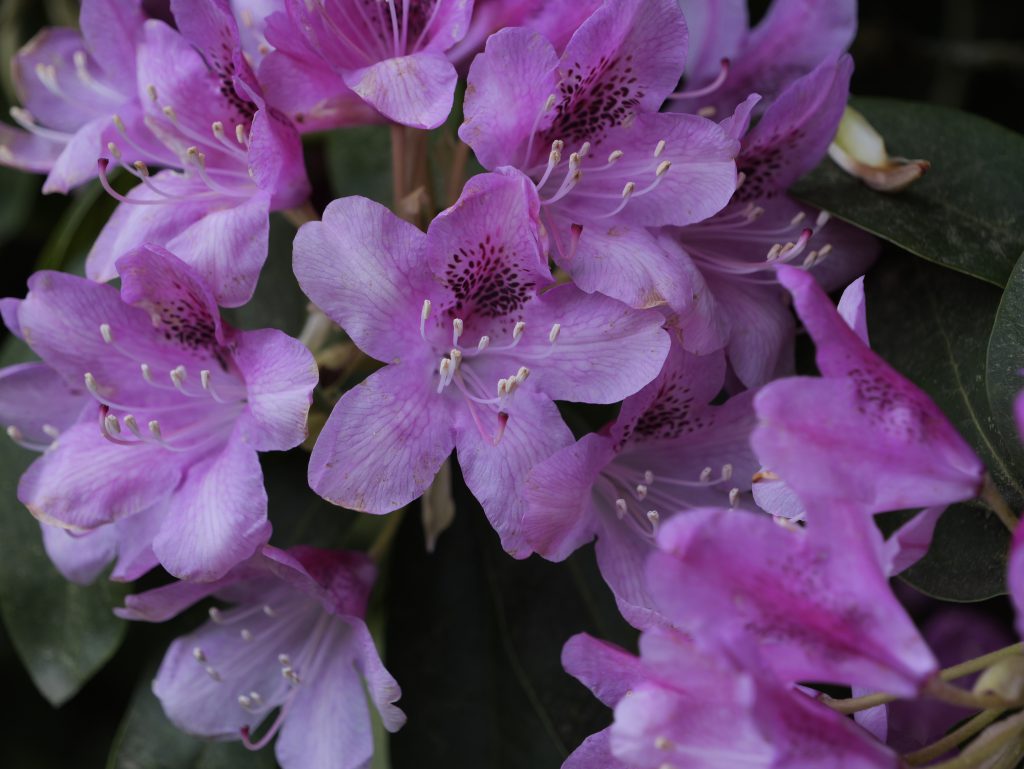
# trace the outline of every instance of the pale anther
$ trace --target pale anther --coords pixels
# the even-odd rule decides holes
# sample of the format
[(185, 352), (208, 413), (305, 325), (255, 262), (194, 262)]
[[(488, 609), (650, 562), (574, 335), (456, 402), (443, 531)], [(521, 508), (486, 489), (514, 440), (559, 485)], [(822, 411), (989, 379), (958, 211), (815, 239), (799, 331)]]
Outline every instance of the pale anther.
[(635, 189), (636, 185), (634, 181), (628, 181), (624, 186), (622, 193), (622, 198), (629, 198), (633, 193)]
[(638, 484), (635, 489), (635, 492), (638, 499), (642, 501), (646, 498), (648, 490), (647, 486), (643, 484)]
[(291, 665), (290, 657), (286, 654), (282, 653), (278, 655), (278, 661), (282, 666), (287, 667)]
[(145, 380), (151, 384), (153, 383), (151, 370), (148, 364), (142, 363), (140, 366), (142, 375)]
[(731, 507), (736, 507), (738, 503), (740, 492), (738, 488), (732, 488), (729, 493), (729, 502)]
[(650, 470), (646, 470), (644, 473), (644, 483), (649, 486), (654, 482), (655, 478), (654, 473)]
[(208, 611), (209, 616), (212, 621), (219, 624), (223, 622), (223, 613), (219, 608), (215, 607), (210, 607)]
[(206, 661), (206, 656), (201, 647), (195, 646), (192, 651), (192, 654), (196, 661), (201, 662), (201, 663)]
[(237, 124), (235, 128), (235, 132), (236, 140), (241, 144), (245, 144), (246, 140), (245, 127), (241, 124)]
[(121, 430), (120, 424), (117, 416), (108, 413), (104, 418), (104, 426), (107, 433), (114, 434), (120, 434)]
[(114, 341), (113, 340), (110, 324), (104, 323), (100, 325), (100, 333), (102, 338), (105, 343), (110, 344)]
[(660, 736), (655, 739), (654, 744), (656, 749), (663, 750), (667, 750), (671, 749), (673, 745), (672, 741), (667, 738), (663, 736)]
[(556, 102), (557, 98), (555, 94), (551, 94), (546, 101), (544, 109), (545, 112), (549, 110), (553, 107)]
[(621, 519), (625, 516), (628, 508), (625, 499), (619, 498), (615, 500), (616, 513), (618, 518)]
[(262, 610), (264, 614), (268, 617), (275, 617), (275, 612), (269, 604), (265, 604)]
[(613, 164), (619, 160), (624, 154), (621, 150), (613, 150), (609, 155), (607, 161), (609, 165)]
[(222, 121), (214, 121), (211, 126), (211, 130), (215, 137), (219, 139), (224, 136), (224, 127)]
[(98, 395), (98, 384), (93, 374), (87, 371), (84, 375), (84, 379), (85, 385), (89, 391), (95, 395)]
[(530, 371), (527, 367), (523, 366), (524, 367), (520, 367), (515, 377), (516, 384), (521, 384), (529, 377)]
[(150, 84), (146, 86), (146, 92), (149, 98), (155, 103), (158, 99), (158, 94), (155, 85)]
[(115, 143), (111, 141), (107, 145), (108, 150), (115, 159), (119, 159), (123, 156), (119, 148)]
[(829, 221), (831, 216), (829, 212), (822, 210), (818, 215), (815, 223), (815, 227), (820, 229)]
[(149, 177), (150, 173), (148, 167), (142, 160), (137, 160), (132, 163), (133, 167), (138, 171), (141, 176), (145, 177)]
[(517, 321), (514, 326), (512, 334), (514, 340), (518, 340), (522, 335), (525, 329), (525, 325), (526, 325), (524, 321)]
[(662, 153), (666, 145), (666, 141), (663, 139), (658, 142), (654, 151), (654, 157), (659, 157)]
[(244, 641), (248, 642), (252, 640), (253, 636), (252, 632), (248, 628), (244, 628), (240, 630), (240, 635), (243, 640)]
[(721, 476), (724, 481), (730, 480), (733, 474), (733, 468), (732, 464), (728, 464), (723, 465), (721, 472)]
[(591, 145), (589, 141), (585, 141), (579, 150), (578, 154), (581, 159), (585, 157), (589, 152), (591, 148)]
[(204, 369), (200, 371), (200, 377), (201, 385), (204, 390), (209, 390), (211, 373), (210, 370)]
[(240, 706), (248, 710), (253, 704), (251, 698), (245, 695), (239, 695), (237, 699)]
[(477, 348), (481, 352), (487, 348), (490, 342), (490, 337), (485, 335), (481, 337), (478, 343)]
[(646, 517), (652, 525), (655, 529), (660, 519), (659, 513), (655, 510), (651, 510), (646, 513)]
[(455, 318), (453, 321), (453, 329), (452, 344), (457, 345), (459, 339), (463, 333), (464, 329), (464, 321), (460, 318)]
[(801, 211), (796, 214), (790, 221), (791, 226), (795, 226), (801, 223), (806, 217), (805, 212)]
[(661, 177), (670, 169), (671, 165), (671, 161), (666, 160), (661, 162), (656, 169), (656, 177)]
[(215, 681), (219, 682), (222, 680), (220, 675), (215, 669), (208, 665), (205, 669), (207, 674)]
[(52, 425), (48, 424), (44, 424), (42, 427), (43, 432), (52, 439), (56, 440), (60, 435), (59, 429)]
[(550, 329), (548, 337), (551, 344), (555, 343), (559, 335), (561, 327), (559, 323), (554, 323)]
[(705, 467), (701, 472), (699, 478), (700, 482), (707, 482), (710, 478), (713, 471), (711, 467)]
[(16, 442), (20, 442), (24, 440), (24, 436), (21, 430), (15, 426), (11, 425), (6, 428), (6, 432), (10, 439)]

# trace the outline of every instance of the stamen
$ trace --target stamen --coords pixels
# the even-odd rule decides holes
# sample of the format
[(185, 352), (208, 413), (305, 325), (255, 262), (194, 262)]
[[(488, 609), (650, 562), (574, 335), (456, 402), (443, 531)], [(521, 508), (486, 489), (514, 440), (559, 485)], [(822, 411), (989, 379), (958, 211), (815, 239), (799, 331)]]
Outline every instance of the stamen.
[(721, 473), (721, 480), (726, 481), (730, 480), (733, 474), (733, 465), (728, 463), (722, 466)]
[(241, 707), (249, 711), (252, 708), (253, 702), (251, 698), (246, 695), (239, 695), (237, 699), (238, 702)]
[(100, 333), (103, 339), (106, 344), (111, 344), (113, 340), (110, 324), (104, 323), (100, 325)]
[(245, 130), (245, 126), (241, 124), (237, 124), (235, 127), (235, 133), (236, 139), (240, 145), (247, 145), (247, 138)]
[(526, 325), (524, 321), (517, 321), (514, 326), (512, 334), (514, 342), (518, 342), (522, 336)]
[(201, 663), (205, 663), (207, 658), (201, 647), (197, 646), (193, 648), (192, 653), (193, 656), (196, 661)]
[(462, 334), (464, 329), (464, 321), (460, 318), (453, 319), (453, 323), (452, 346), (458, 346), (458, 341)]
[(300, 678), (293, 668), (289, 667), (284, 667), (281, 671), (282, 676), (291, 683), (297, 685), (301, 683)]
[(607, 165), (611, 166), (623, 157), (624, 153), (620, 150), (614, 150), (608, 155)]
[(806, 217), (806, 213), (800, 210), (791, 220), (790, 225), (795, 227), (801, 223)]
[(623, 519), (626, 514), (628, 509), (626, 499), (619, 498), (615, 500), (616, 513), (619, 520)]
[(730, 60), (724, 57), (721, 61), (721, 67), (719, 72), (711, 83), (701, 88), (688, 91), (682, 91), (672, 94), (667, 97), (668, 100), (700, 98), (711, 94), (716, 91), (723, 85), (727, 78), (730, 70)]
[(477, 347), (478, 352), (482, 352), (489, 346), (490, 342), (490, 337), (485, 335), (480, 338)]
[(452, 372), (452, 363), (450, 357), (445, 357), (441, 359), (439, 366), (439, 374), (440, 380), (437, 389), (437, 393), (440, 394), (444, 389), (448, 383)]
[(151, 384), (155, 383), (153, 381), (151, 370), (148, 364), (142, 363), (140, 366), (141, 372), (143, 377), (147, 383)]
[(48, 424), (44, 424), (42, 427), (43, 432), (49, 437), (54, 440), (58, 439), (60, 435), (59, 429), (52, 425)]
[(274, 610), (269, 604), (265, 604), (262, 608), (263, 613), (268, 617), (272, 618), (276, 616), (276, 612)]
[(116, 415), (107, 413), (104, 419), (104, 428), (106, 432), (112, 435), (117, 435), (121, 433), (121, 427), (118, 419)]
[(214, 681), (219, 682), (223, 681), (220, 674), (211, 666), (206, 666), (205, 671)]
[(559, 323), (554, 323), (551, 328), (549, 332), (548, 338), (550, 344), (554, 344), (558, 338), (560, 331), (561, 327)]
[(662, 138), (657, 144), (653, 154), (656, 158), (661, 155), (666, 145), (666, 141)]
[(705, 467), (701, 472), (699, 476), (700, 482), (705, 483), (709, 480), (711, 476), (713, 471), (711, 467)]
[(169, 374), (171, 381), (175, 388), (184, 394), (188, 394), (184, 388), (184, 382), (186, 378), (187, 372), (183, 365), (180, 365), (170, 371)]
[(431, 313), (432, 304), (429, 299), (425, 299), (422, 306), (420, 324), (420, 335), (425, 341), (425, 324)]
[(740, 492), (739, 488), (732, 488), (729, 492), (729, 501), (730, 507), (735, 508), (738, 503)]
[(517, 385), (523, 384), (528, 377), (531, 371), (526, 367), (522, 365), (515, 376), (515, 381)]
[(280, 665), (284, 667), (290, 667), (291, 663), (289, 655), (282, 653), (280, 653), (277, 658)]
[(240, 635), (243, 641), (249, 642), (253, 639), (253, 635), (251, 631), (245, 627), (240, 630)]
[(86, 387), (90, 393), (97, 397), (100, 395), (97, 381), (92, 373), (86, 372), (84, 375), (84, 382)]
[(660, 519), (659, 513), (655, 510), (651, 510), (646, 513), (646, 517), (651, 524), (653, 531), (656, 533)]
[(819, 212), (819, 213), (816, 219), (815, 226), (816, 229), (820, 229), (826, 225), (831, 217), (830, 213), (823, 210)]
[(128, 414), (123, 417), (123, 421), (133, 435), (141, 440), (143, 439), (141, 432), (136, 419), (132, 414)]
[(208, 614), (211, 620), (217, 624), (224, 624), (224, 619), (223, 612), (219, 608), (215, 607), (209, 607)]
[(639, 501), (643, 501), (646, 497), (648, 492), (648, 487), (643, 484), (638, 484), (635, 489), (636, 496)]
[(655, 479), (654, 473), (650, 470), (645, 470), (644, 475), (644, 483), (649, 486), (653, 484)]

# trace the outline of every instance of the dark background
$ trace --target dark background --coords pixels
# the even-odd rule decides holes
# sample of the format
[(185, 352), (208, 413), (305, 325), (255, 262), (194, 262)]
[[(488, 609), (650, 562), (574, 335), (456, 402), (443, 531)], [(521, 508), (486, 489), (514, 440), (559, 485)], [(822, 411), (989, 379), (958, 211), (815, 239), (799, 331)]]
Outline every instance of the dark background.
[[(862, 0), (860, 33), (852, 49), (857, 67), (853, 81), (853, 93), (921, 100), (963, 108), (985, 116), (1015, 130), (1024, 132), (1024, 3), (1014, 0)], [(146, 662), (143, 656), (160, 629), (133, 625), (118, 656), (68, 704), (54, 711), (34, 689), (0, 628), (0, 696), (4, 702), (0, 748), (0, 765), (7, 769), (46, 769), (71, 766), (83, 769), (105, 766), (106, 756), (131, 691)], [(15, 200), (0, 210), (0, 296), (23, 296), (25, 279), (55, 248), (54, 238), (64, 237), (57, 227), (73, 199), (37, 194), (42, 179), (0, 170), (0, 186), (16, 191)], [(63, 0), (0, 0), (0, 56), (5, 60), (43, 24), (74, 22), (74, 3)], [(102, 221), (103, 200), (87, 212), (95, 220), (95, 228), (85, 227), (63, 251), (83, 256)], [(10, 80), (5, 71), (0, 101), (11, 102)], [(755, 13), (767, 3), (753, 2)]]

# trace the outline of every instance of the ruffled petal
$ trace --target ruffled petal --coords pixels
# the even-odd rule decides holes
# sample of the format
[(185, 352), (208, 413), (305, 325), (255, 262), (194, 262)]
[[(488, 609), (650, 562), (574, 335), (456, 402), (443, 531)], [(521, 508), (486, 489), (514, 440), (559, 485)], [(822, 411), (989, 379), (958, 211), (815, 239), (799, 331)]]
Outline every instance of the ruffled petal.
[(430, 363), (411, 361), (383, 368), (345, 394), (336, 406), (319, 437), (310, 458), (309, 479), (311, 487), (328, 501), (347, 508), (377, 514), (388, 513), (418, 498), (429, 486), (441, 465), (454, 448), (454, 418), (450, 399), (436, 396), (431, 386)]
[(285, 450), (300, 444), (307, 436), (306, 419), (312, 397), (312, 391), (319, 381), (318, 367), (311, 353), (301, 342), (275, 329), (263, 329), (239, 333), (233, 352), (233, 359), (245, 381), (247, 402), (244, 431), (248, 443), (258, 451)]
[(388, 361), (402, 357), (423, 344), (419, 337), (423, 300), (436, 298), (437, 290), (423, 266), (426, 239), (423, 233), (379, 204), (363, 198), (350, 197), (332, 202), (324, 212), (322, 221), (303, 224), (294, 240), (294, 270), (302, 291), (329, 316), (340, 325), (360, 348), (378, 360)]
[(507, 424), (496, 446), (491, 437), (483, 435), (467, 409), (459, 410), (456, 438), (459, 462), (466, 484), (480, 503), (491, 524), (500, 536), (503, 548), (516, 558), (523, 558), (530, 554), (531, 549), (526, 540), (523, 524), (527, 506), (520, 487), (522, 481), (533, 466), (572, 442), (572, 435), (551, 399), (528, 389), (515, 392), (507, 407)]
[(439, 52), (420, 52), (405, 56), (385, 59), (367, 67), (345, 72), (342, 77), (350, 88), (383, 115), (397, 123), (423, 129), (433, 129), (444, 123), (451, 111), (457, 77), (454, 67), (445, 55)]
[(232, 567), (253, 555), (269, 538), (271, 529), (267, 517), (267, 498), (257, 452), (239, 439), (236, 433), (219, 454), (191, 466), (181, 488), (176, 492), (153, 546), (154, 552), (167, 571), (180, 578), (195, 581), (211, 581), (223, 577)]

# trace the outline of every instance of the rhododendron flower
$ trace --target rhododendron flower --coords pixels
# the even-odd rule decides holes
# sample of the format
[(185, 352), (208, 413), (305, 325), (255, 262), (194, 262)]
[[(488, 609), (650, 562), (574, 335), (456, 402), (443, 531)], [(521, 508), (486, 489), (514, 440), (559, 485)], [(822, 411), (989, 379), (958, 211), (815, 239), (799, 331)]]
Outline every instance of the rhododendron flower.
[(740, 394), (719, 407), (708, 404), (721, 393), (725, 376), (724, 354), (696, 357), (674, 344), (661, 374), (642, 390), (624, 401), (618, 419), (599, 433), (591, 433), (536, 465), (522, 487), (529, 505), (523, 526), (530, 547), (548, 559), (561, 560), (596, 535), (598, 564), (625, 617), (640, 628), (659, 620), (654, 604), (644, 584), (644, 562), (655, 547), (655, 535), (660, 524), (678, 512), (697, 507), (736, 504), (758, 466), (749, 447), (749, 434), (755, 424), (750, 393)]
[(871, 520), (855, 509), (835, 503), (827, 511), (822, 509), (807, 528), (778, 525), (769, 518), (739, 510), (705, 509), (675, 517), (660, 528), (657, 537), (659, 550), (648, 561), (647, 586), (659, 609), (679, 628), (691, 634), (701, 646), (732, 658), (789, 684), (806, 681), (837, 683), (882, 690), (900, 696), (914, 696), (937, 671), (937, 662), (888, 585), (888, 578), (879, 562), (880, 537)]
[(726, 209), (705, 221), (672, 231), (670, 252), (676, 261), (690, 261), (699, 272), (691, 281), (696, 298), (687, 309), (674, 302), (680, 313), (679, 324), (687, 348), (701, 353), (725, 346), (734, 372), (750, 388), (792, 371), (794, 330), (792, 316), (775, 276), (774, 266), (787, 262), (811, 271), (817, 279), (831, 289), (863, 273), (877, 254), (877, 243), (872, 237), (786, 197), (786, 189), (823, 158), (844, 110), (853, 66), (849, 55), (827, 61), (788, 86), (751, 131), (746, 129), (758, 97), (749, 97), (725, 123), (730, 133), (743, 139), (737, 162), (743, 180)]
[(43, 192), (64, 192), (96, 176), (96, 161), (114, 132), (110, 119), (112, 113), (132, 114), (136, 113), (135, 49), (142, 36), (144, 17), (139, 0), (82, 0), (80, 16), (81, 31), (65, 28), (45, 28), (20, 50), (12, 62), (14, 82), (22, 107), (12, 108), (11, 114), (22, 130), (0, 124), (0, 164), (28, 171), (48, 174)]
[(825, 506), (834, 501), (855, 505), (867, 513), (947, 504), (976, 497), (981, 491), (985, 470), (983, 464), (931, 399), (872, 351), (861, 336), (844, 321), (813, 277), (797, 268), (779, 266), (779, 281), (792, 293), (795, 308), (817, 347), (817, 362), (822, 378), (796, 377), (776, 381), (762, 389), (754, 400), (759, 422), (751, 441), (762, 464), (779, 475), (807, 506)]
[(822, 769), (895, 769), (899, 764), (898, 756), (852, 722), (803, 693), (743, 670), (725, 656), (705, 654), (678, 632), (656, 629), (641, 635), (639, 659), (618, 648), (585, 635), (571, 637), (563, 652), (563, 666), (616, 712), (613, 725), (587, 739), (563, 764), (564, 769), (734, 769), (738, 767)]
[(452, 109), (457, 74), (445, 52), (459, 42), (467, 32), (473, 8), (473, 0), (284, 0), (285, 10), (272, 14), (267, 21), (266, 37), (273, 50), (260, 67), (260, 76), (273, 100), (303, 124), (323, 128), (351, 123), (352, 100), (361, 100), (391, 121), (420, 128), (435, 128), (443, 123)]
[(636, 311), (608, 297), (587, 295), (570, 285), (555, 286), (540, 247), (537, 194), (528, 179), (512, 169), (471, 178), (458, 202), (433, 220), (426, 235), (366, 198), (345, 198), (329, 205), (322, 221), (303, 225), (295, 241), (295, 272), (305, 293), (344, 329), (362, 350), (388, 365), (342, 397), (320, 435), (311, 459), (309, 477), (312, 488), (333, 503), (372, 513), (387, 513), (421, 496), (445, 459), (456, 448), (465, 481), (482, 505), (508, 551), (520, 556), (530, 553), (520, 531), (524, 504), (516, 488), (531, 466), (572, 441), (554, 403), (555, 399), (611, 404), (639, 390), (658, 374), (670, 344), (657, 311)]
[(857, 0), (774, 0), (760, 22), (752, 29), (748, 29), (747, 0), (678, 0), (691, 33), (686, 68), (686, 90), (673, 100), (674, 108), (724, 118), (752, 93), (760, 94), (768, 105), (795, 79), (804, 75), (828, 59), (835, 59), (847, 49), (857, 32)]
[[(241, 51), (236, 23), (224, 0), (172, 0), (177, 30), (158, 20), (147, 21), (137, 56), (137, 82), (142, 110), (141, 116), (112, 115), (117, 135), (106, 150), (116, 163), (142, 182), (125, 197), (107, 188), (121, 202), (95, 243), (87, 260), (87, 275), (102, 282), (115, 277), (117, 258), (145, 242), (164, 246), (195, 267), (223, 306), (243, 305), (251, 296), (268, 251), (269, 211), (295, 207), (307, 199), (308, 189), (298, 132), (284, 116), (264, 103), (252, 72)], [(108, 161), (101, 160), (104, 181)], [(152, 165), (166, 169), (154, 174)]]
[[(119, 545), (140, 552), (151, 545), (156, 558), (172, 574), (199, 580), (217, 579), (268, 539), (267, 504), (257, 452), (293, 448), (305, 438), (305, 419), (318, 372), (311, 355), (299, 342), (273, 329), (239, 332), (221, 322), (212, 293), (192, 269), (161, 248), (144, 247), (118, 260), (122, 290), (66, 274), (40, 271), (30, 279), (28, 296), (16, 306), (7, 303), (5, 317), (16, 311), (16, 326), (35, 352), (71, 389), (91, 395), (79, 418), (65, 430), (43, 430), (53, 442), (20, 479), (19, 498), (41, 521), (81, 533), (110, 525), (129, 526), (141, 540)], [(34, 396), (22, 387), (21, 398), (8, 391), (14, 405)], [(27, 435), (31, 425), (14, 421), (15, 429)]]
[[(180, 582), (126, 598), (125, 607), (116, 612), (124, 618), (154, 622), (167, 620), (210, 594), (231, 604), (230, 608), (210, 608), (210, 622), (170, 644), (152, 687), (170, 720), (186, 732), (217, 739), (241, 739), (249, 749), (259, 749), (276, 737), (275, 754), (283, 769), (364, 769), (374, 754), (368, 695), (388, 731), (398, 731), (406, 717), (394, 704), (401, 691), (382, 663), (364, 620), (367, 600), (377, 573), (371, 561), (360, 553), (297, 547), (285, 552), (269, 546), (215, 582), (202, 584)], [(277, 716), (258, 739), (253, 734), (278, 707)]]
[(523, 28), (503, 30), (492, 36), (469, 70), (464, 122), (458, 133), (486, 168), (514, 165), (531, 177), (540, 193), (544, 222), (551, 236), (552, 256), (584, 291), (600, 292), (639, 307), (690, 302), (692, 276), (662, 251), (649, 227), (690, 224), (716, 213), (727, 203), (736, 187), (735, 157), (739, 144), (719, 125), (702, 117), (658, 112), (663, 102), (677, 85), (685, 63), (687, 41), (686, 24), (675, 0), (607, 0), (576, 30), (561, 56), (542, 34)]

